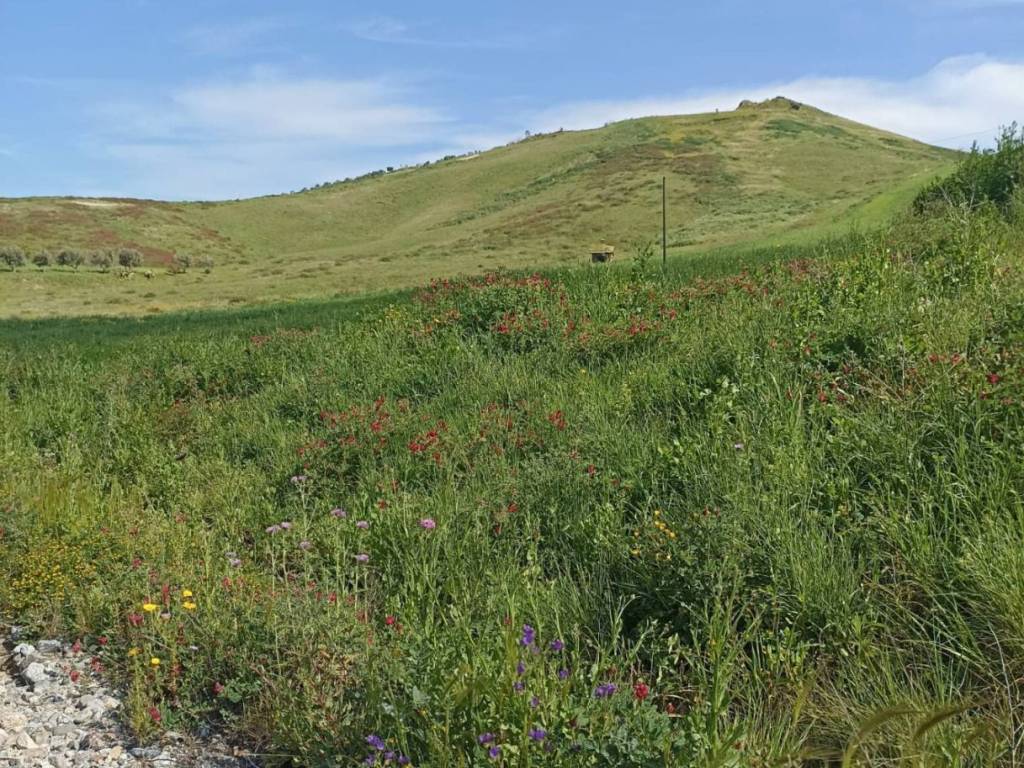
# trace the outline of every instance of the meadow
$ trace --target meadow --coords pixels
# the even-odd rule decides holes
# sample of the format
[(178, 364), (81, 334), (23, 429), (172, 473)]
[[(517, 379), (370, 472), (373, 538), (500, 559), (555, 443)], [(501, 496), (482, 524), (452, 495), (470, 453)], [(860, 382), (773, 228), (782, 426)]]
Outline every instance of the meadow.
[(6, 321), (0, 324), (0, 509), (0, 611), (42, 633), (64, 633), (127, 691), (129, 723), (140, 739), (206, 724), (226, 731), (270, 765), (560, 766), (1013, 765), (1024, 756), (1024, 470), (1024, 362), (1023, 202), (1012, 170), (979, 177), (1022, 152), (1012, 135), (996, 154), (971, 156), (947, 184), (924, 191), (914, 208), (883, 229), (788, 245), (672, 260), (668, 269), (642, 257), (608, 268), (486, 273), (364, 299), (137, 319)]
[[(296, 193), (224, 202), (165, 202), (145, 200), (52, 198), (0, 199), (0, 247), (16, 245), (28, 254), (30, 265), (11, 272), (0, 269), (0, 317), (27, 317), (143, 314), (358, 295), (421, 285), (436, 277), (462, 276), (496, 270), (580, 265), (598, 243), (611, 242), (622, 255), (660, 230), (661, 178), (667, 178), (669, 248), (676, 257), (699, 255), (713, 249), (807, 242), (857, 226), (872, 229), (909, 204), (922, 185), (951, 169), (959, 153), (933, 147), (782, 99), (721, 113), (629, 120), (586, 131), (564, 131), (533, 136), (492, 150), (325, 184)], [(122, 280), (87, 266), (32, 268), (31, 256), (44, 248), (54, 254), (67, 247), (81, 251), (138, 249), (153, 277)], [(175, 254), (214, 261), (214, 269), (174, 273), (167, 269)]]

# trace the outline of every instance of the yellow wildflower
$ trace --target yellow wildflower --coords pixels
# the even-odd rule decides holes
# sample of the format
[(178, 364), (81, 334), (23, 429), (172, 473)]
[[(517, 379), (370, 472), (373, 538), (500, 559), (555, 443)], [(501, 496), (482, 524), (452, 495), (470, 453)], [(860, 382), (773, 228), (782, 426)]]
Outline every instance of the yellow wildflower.
[(182, 606), (187, 610), (191, 611), (196, 609), (197, 606), (196, 603), (189, 601), (185, 601)]
[(183, 589), (181, 593), (182, 597), (185, 598), (189, 598), (193, 597), (193, 593), (191, 590), (187, 589)]
[(137, 656), (140, 652), (140, 649), (136, 647), (133, 647), (128, 650), (127, 654), (129, 657), (133, 657)]
[(146, 612), (150, 613), (154, 612), (158, 609), (158, 605), (151, 603), (144, 603), (141, 608)]
[(150, 665), (154, 667), (159, 667), (161, 662), (160, 659), (156, 657), (152, 657), (150, 660)]

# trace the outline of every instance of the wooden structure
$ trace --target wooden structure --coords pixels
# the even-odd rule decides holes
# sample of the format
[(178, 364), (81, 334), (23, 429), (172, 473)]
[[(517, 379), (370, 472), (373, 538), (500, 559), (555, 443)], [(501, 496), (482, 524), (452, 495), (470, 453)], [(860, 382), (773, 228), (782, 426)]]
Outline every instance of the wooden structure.
[(602, 244), (595, 250), (591, 252), (591, 259), (592, 263), (604, 263), (612, 260), (614, 256), (615, 250), (614, 246)]

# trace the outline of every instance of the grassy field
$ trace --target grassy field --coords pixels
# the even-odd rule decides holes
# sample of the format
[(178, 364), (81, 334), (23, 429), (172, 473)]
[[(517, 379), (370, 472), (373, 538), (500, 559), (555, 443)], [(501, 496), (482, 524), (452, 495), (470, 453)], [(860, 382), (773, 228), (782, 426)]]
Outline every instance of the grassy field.
[[(0, 274), (0, 317), (146, 313), (379, 292), (418, 285), (437, 277), (472, 274), (500, 268), (532, 268), (580, 264), (597, 243), (610, 242), (627, 254), (633, 242), (660, 236), (661, 177), (666, 175), (670, 202), (669, 239), (672, 254), (682, 256), (737, 244), (805, 242), (855, 226), (874, 228), (906, 204), (923, 184), (950, 168), (956, 154), (781, 100), (718, 114), (629, 120), (599, 129), (539, 135), (496, 150), (294, 194), (220, 203), (169, 203), (133, 200), (29, 199), (0, 200), (0, 244), (14, 244), (28, 250), (139, 248), (154, 268), (154, 277), (125, 280), (89, 269), (27, 268)], [(175, 252), (214, 258), (214, 271), (172, 275), (162, 268)]]
[(614, 267), (489, 274), (376, 297), (122, 320), (10, 320), (0, 323), (0, 510), (0, 609), (43, 632), (74, 636), (128, 692), (127, 718), (139, 737), (208, 722), (266, 755), (267, 764), (467, 766), (746, 766), (839, 764), (985, 766), (1020, 762), (1024, 748), (1024, 473), (1021, 466), (1024, 331), (1021, 226), (991, 212), (909, 216), (880, 233), (674, 259), (668, 272), (634, 260)]

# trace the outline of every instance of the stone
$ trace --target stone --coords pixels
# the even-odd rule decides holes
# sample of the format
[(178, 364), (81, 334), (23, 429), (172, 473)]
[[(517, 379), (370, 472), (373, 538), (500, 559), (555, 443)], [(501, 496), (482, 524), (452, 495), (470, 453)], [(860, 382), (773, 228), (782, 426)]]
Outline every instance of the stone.
[(33, 662), (26, 667), (22, 672), (22, 678), (30, 685), (35, 686), (39, 684), (47, 682), (49, 678), (48, 674), (42, 664), (37, 662)]
[(45, 655), (60, 655), (63, 651), (63, 643), (57, 640), (43, 640), (38, 643), (38, 653)]
[(35, 647), (26, 643), (22, 643), (15, 646), (13, 650), (13, 653), (18, 656), (30, 656), (35, 655), (36, 651)]
[(34, 750), (38, 748), (38, 745), (26, 731), (22, 731), (16, 736), (15, 745), (22, 750)]

